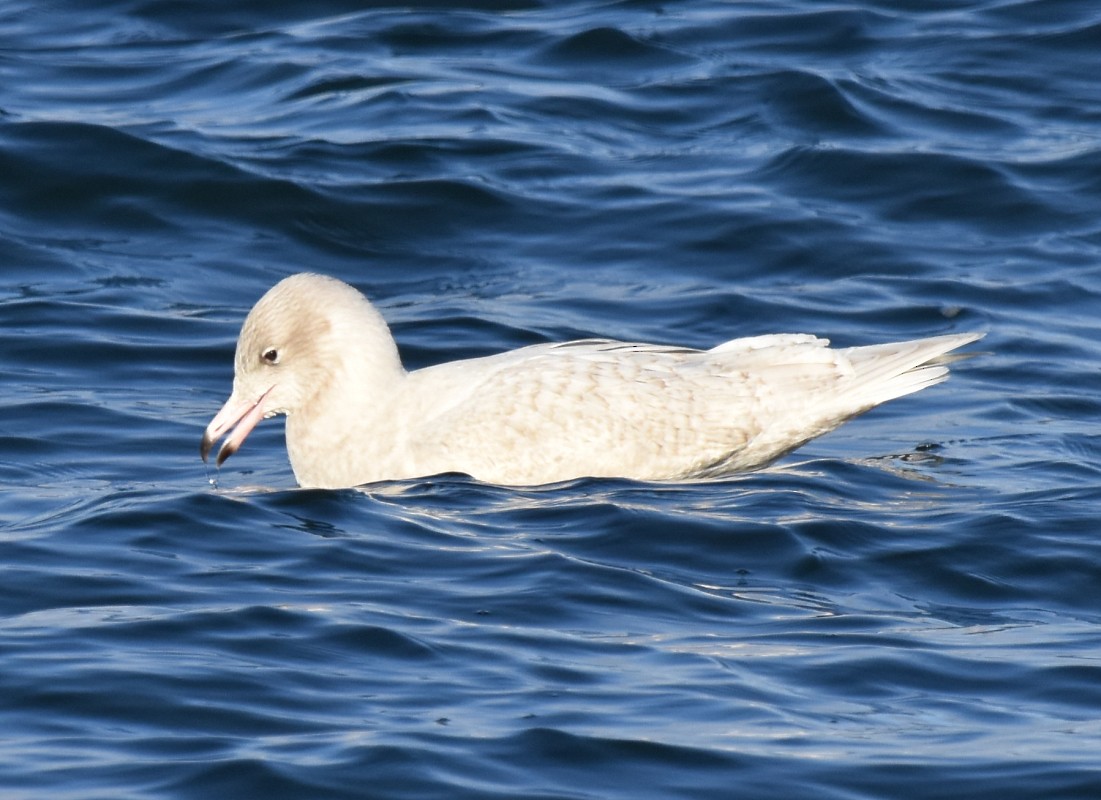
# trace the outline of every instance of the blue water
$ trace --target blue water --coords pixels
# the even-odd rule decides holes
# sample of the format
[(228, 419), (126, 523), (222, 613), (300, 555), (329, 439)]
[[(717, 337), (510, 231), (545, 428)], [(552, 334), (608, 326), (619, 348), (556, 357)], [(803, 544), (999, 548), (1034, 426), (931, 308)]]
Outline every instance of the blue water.
[[(390, 6), (339, 0), (309, 3), (11, 0), (0, 11), (0, 795), (8, 798), (454, 798), (638, 800), (645, 798), (1099, 798), (1101, 789), (1101, 10), (1094, 2), (546, 2), (511, 0)], [(274, 281), (303, 268), (338, 276), (367, 291), (390, 321), (410, 367), (546, 341), (595, 335), (705, 347), (734, 336), (783, 331), (819, 333), (844, 346), (974, 329), (989, 335), (948, 383), (874, 411), (758, 473), (684, 486), (593, 480), (510, 490), (451, 476), (335, 492), (296, 490), (277, 421), (265, 422), (218, 475), (198, 461), (199, 435), (230, 390), (235, 335), (248, 308)]]

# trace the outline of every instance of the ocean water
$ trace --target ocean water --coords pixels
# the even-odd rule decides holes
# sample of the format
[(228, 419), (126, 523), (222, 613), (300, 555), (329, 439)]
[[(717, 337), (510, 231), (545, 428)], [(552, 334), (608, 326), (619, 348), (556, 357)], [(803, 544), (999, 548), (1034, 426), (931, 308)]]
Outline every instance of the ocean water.
[[(627, 2), (309, 3), (11, 0), (0, 8), (0, 793), (2, 798), (465, 798), (611, 800), (654, 798), (1101, 798), (1101, 6), (1052, 0), (957, 2)], [(333, 492), (296, 489), (277, 420), (265, 422), (218, 474), (198, 460), (199, 436), (229, 392), (236, 335), (249, 306), (276, 280), (304, 268), (337, 276), (365, 290), (390, 321), (409, 367), (544, 342), (593, 335), (706, 347), (732, 337), (782, 331), (818, 333), (843, 346), (978, 329), (989, 335), (947, 383), (880, 408), (761, 471), (718, 481), (670, 485), (599, 479), (509, 490), (454, 475)]]

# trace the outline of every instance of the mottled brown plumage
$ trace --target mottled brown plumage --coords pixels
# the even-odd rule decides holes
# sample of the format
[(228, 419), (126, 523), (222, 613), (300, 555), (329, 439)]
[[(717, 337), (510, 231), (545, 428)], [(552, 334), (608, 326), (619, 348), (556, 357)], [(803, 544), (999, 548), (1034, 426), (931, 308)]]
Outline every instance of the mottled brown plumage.
[(542, 484), (586, 475), (656, 480), (715, 476), (759, 467), (876, 405), (946, 379), (945, 354), (983, 335), (967, 333), (868, 347), (830, 349), (826, 340), (796, 333), (736, 339), (707, 351), (596, 339), (534, 346), (505, 353), (405, 372), (386, 322), (360, 292), (336, 279), (301, 273), (281, 281), (260, 300), (246, 318), (237, 346), (233, 394), (203, 434), (204, 460), (215, 442), (228, 433), (217, 463), (232, 455), (260, 418), (287, 413), (287, 448), (296, 478), (302, 486), (332, 488), (458, 471), (495, 484)]

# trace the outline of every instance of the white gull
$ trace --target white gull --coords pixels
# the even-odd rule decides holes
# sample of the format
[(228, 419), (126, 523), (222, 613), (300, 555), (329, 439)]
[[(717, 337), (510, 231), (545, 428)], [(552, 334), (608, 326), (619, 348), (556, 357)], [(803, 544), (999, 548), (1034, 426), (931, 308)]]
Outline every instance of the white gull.
[(290, 276), (271, 288), (247, 315), (237, 344), (232, 395), (205, 430), (200, 451), (205, 461), (216, 440), (229, 433), (217, 456), (218, 465), (235, 452), (260, 419), (286, 413), (286, 443), (295, 478), (302, 487), (337, 488), (458, 471), (487, 482), (509, 485), (536, 485), (585, 476), (661, 480), (713, 477), (760, 467), (872, 407), (945, 380), (947, 353), (984, 336), (971, 332), (886, 344), (830, 350), (827, 340), (804, 334), (777, 334), (732, 340), (708, 350), (594, 339), (531, 346), (496, 355), (405, 371), (386, 321), (358, 290), (334, 278), (307, 273)]

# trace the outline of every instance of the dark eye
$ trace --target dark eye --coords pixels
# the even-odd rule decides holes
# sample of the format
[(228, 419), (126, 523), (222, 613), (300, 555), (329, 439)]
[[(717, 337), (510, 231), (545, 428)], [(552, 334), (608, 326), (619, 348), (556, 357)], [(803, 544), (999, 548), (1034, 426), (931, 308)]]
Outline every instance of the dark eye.
[(269, 348), (262, 353), (262, 359), (269, 364), (274, 365), (279, 363), (279, 353), (277, 349), (273, 348)]

